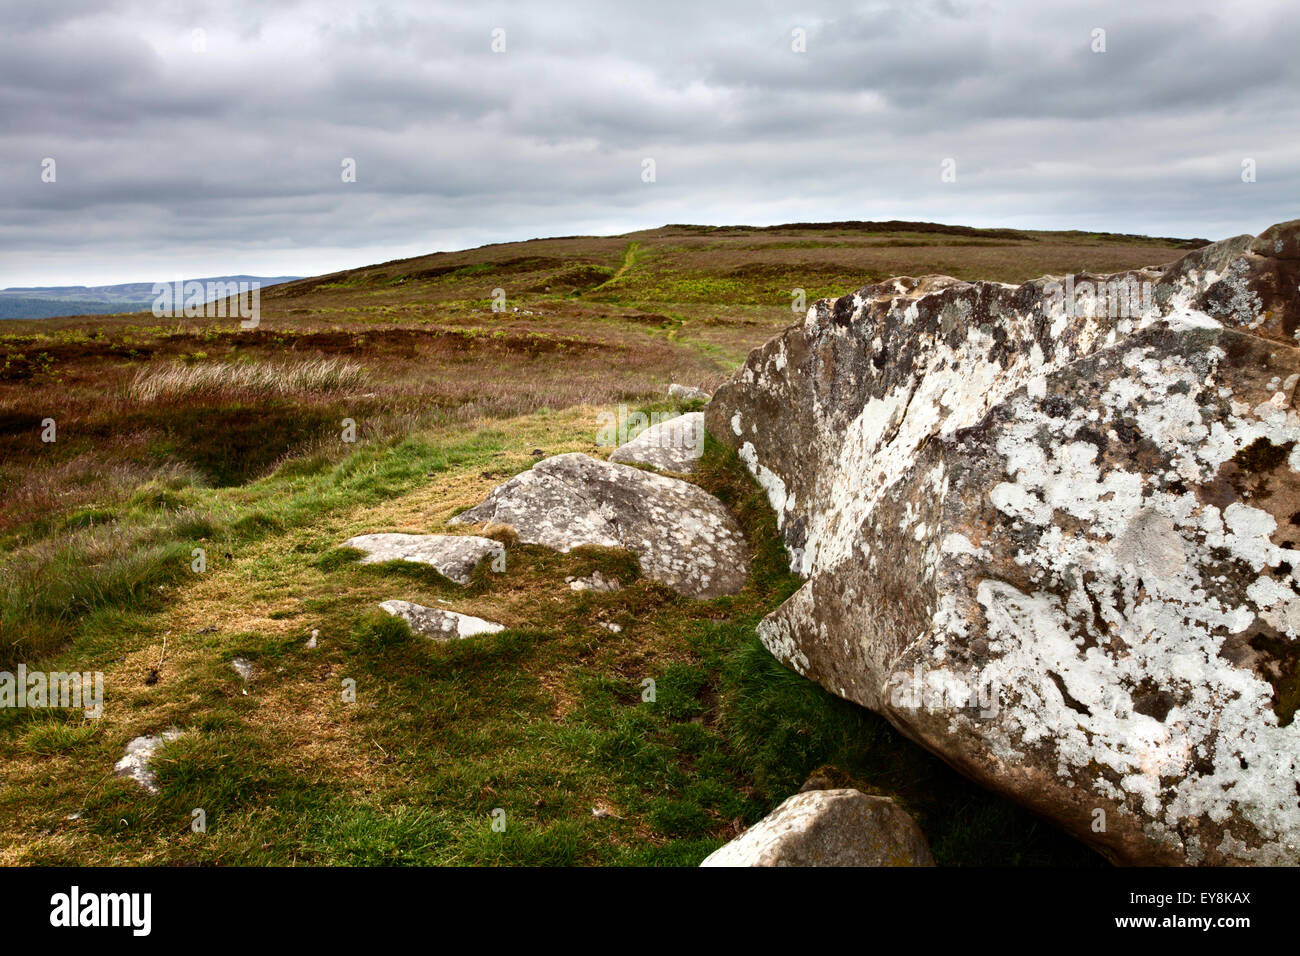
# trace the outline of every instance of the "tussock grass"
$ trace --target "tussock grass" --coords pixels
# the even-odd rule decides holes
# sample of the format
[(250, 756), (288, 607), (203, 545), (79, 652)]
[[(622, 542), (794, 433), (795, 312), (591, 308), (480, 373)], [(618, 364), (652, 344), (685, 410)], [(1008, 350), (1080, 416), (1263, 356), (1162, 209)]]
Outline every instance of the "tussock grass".
[(110, 525), (73, 532), (7, 556), (0, 577), (0, 662), (7, 663), (49, 653), (71, 637), (77, 624), (87, 615), (102, 608), (132, 609), (156, 607), (160, 589), (178, 580), (189, 566), (189, 548), (185, 542), (174, 540), (153, 540), (137, 531)]
[(130, 386), (130, 395), (142, 402), (218, 396), (235, 393), (261, 397), (281, 397), (337, 391), (358, 387), (367, 380), (362, 365), (336, 358), (280, 363), (229, 363), (179, 364), (158, 368), (150, 367), (139, 370)]
[[(0, 756), (8, 770), (0, 796), (0, 863), (100, 864), (692, 865), (787, 797), (812, 770), (831, 763), (857, 787), (892, 796), (914, 813), (941, 863), (1097, 863), (1086, 849), (963, 779), (875, 717), (781, 667), (756, 639), (755, 624), (799, 583), (789, 574), (770, 505), (734, 453), (710, 440), (694, 480), (726, 501), (753, 549), (751, 582), (738, 596), (692, 602), (637, 574), (634, 557), (617, 549), (580, 549), (568, 555), (511, 541), (504, 573), (482, 567), (466, 588), (395, 565), (358, 565), (336, 546), (353, 533), (378, 527), (438, 530), (441, 521), (532, 461), (533, 446), (556, 452), (591, 448), (590, 409), (531, 415), (492, 427), (460, 426), (356, 449), (339, 464), (279, 472), (237, 489), (155, 487), (133, 506), (156, 522), (88, 523), (69, 532), (106, 577), (98, 586), (77, 576), (73, 553), (51, 553), (14, 581), (44, 582), (1, 605), (58, 621), (60, 609), (81, 609), (66, 660), (105, 670), (106, 710), (101, 722), (23, 711), (0, 723)], [(374, 606), (389, 597), (437, 603), (506, 624), (506, 631), (445, 644), (421, 638)], [(156, 761), (158, 796), (104, 775), (131, 737), (167, 726), (187, 729)], [(169, 538), (178, 549), (167, 561), (114, 569), (105, 556)], [(572, 592), (564, 578), (598, 569), (625, 582), (619, 592)], [(196, 537), (212, 539), (207, 573), (189, 573), (189, 548)], [(229, 669), (234, 655), (254, 660), (258, 677), (246, 686)], [(199, 837), (188, 830), (194, 806), (208, 813), (209, 831)], [(340, 699), (342, 679), (355, 679), (356, 703)], [(162, 659), (166, 634), (166, 661), (153, 684), (144, 678)], [(497, 810), (505, 813), (505, 831), (491, 826)], [(656, 698), (644, 698), (647, 677), (656, 682)]]

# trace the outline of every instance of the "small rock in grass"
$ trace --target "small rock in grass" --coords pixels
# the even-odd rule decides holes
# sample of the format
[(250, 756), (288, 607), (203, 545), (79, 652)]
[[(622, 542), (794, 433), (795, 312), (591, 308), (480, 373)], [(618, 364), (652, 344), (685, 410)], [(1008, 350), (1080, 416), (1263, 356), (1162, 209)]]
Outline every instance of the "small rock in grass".
[(465, 638), (486, 633), (494, 633), (504, 630), (504, 626), (484, 619), (437, 608), (432, 608), (401, 600), (388, 600), (379, 605), (386, 613), (404, 619), (414, 632), (426, 637), (441, 640)]
[(151, 794), (156, 794), (158, 790), (155, 773), (151, 765), (152, 759), (163, 745), (179, 737), (181, 733), (180, 729), (172, 728), (159, 734), (136, 737), (127, 744), (126, 753), (115, 765), (114, 770), (116, 776), (130, 778)]
[(612, 592), (620, 590), (622, 586), (617, 578), (605, 578), (600, 571), (596, 570), (586, 577), (566, 577), (569, 588), (574, 591), (590, 590), (604, 592)]
[(710, 396), (709, 393), (700, 388), (674, 383), (669, 385), (667, 394), (669, 398), (681, 400), (692, 400), (699, 399), (708, 400)]
[(703, 412), (694, 412), (677, 416), (648, 427), (611, 454), (610, 461), (629, 464), (641, 464), (672, 472), (689, 473), (694, 471), (703, 452), (705, 428)]

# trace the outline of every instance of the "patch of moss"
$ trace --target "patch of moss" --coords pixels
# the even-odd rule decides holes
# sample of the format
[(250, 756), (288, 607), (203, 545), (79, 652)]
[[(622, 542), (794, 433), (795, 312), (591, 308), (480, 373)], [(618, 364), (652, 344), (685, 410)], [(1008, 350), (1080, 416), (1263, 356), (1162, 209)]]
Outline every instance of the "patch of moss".
[(1274, 444), (1262, 435), (1250, 444), (1237, 452), (1231, 461), (1244, 471), (1255, 474), (1271, 471), (1286, 461), (1294, 444), (1293, 442), (1280, 446)]

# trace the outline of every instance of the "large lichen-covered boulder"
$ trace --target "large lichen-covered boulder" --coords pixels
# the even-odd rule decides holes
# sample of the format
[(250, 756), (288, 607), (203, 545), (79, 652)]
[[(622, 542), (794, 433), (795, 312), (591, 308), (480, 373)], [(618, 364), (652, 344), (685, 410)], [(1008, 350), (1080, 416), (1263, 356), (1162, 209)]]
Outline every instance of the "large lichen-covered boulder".
[(1300, 376), (1300, 221), (1201, 248), (1161, 270), (1036, 280), (1017, 287), (936, 277), (891, 280), (812, 307), (805, 321), (756, 351), (705, 410), (709, 431), (735, 448), (767, 492), (802, 587), (759, 626), (763, 642), (781, 661), (839, 695), (869, 707), (969, 776), (1054, 820), (1117, 862), (1140, 864), (1300, 863), (1300, 726), (1292, 721), (1300, 693), (1300, 421), (1294, 404)]
[(841, 866), (847, 867), (930, 866), (935, 865), (926, 839), (910, 816), (890, 799), (847, 789), (810, 790), (798, 793), (784, 801), (763, 820), (706, 858), (701, 867)]
[(693, 598), (709, 598), (740, 592), (748, 577), (748, 550), (742, 531), (720, 501), (694, 484), (621, 464), (602, 461), (578, 452), (547, 458), (495, 488), (481, 504), (456, 516), (448, 523), (502, 525), (512, 528), (522, 543), (538, 544), (563, 552), (585, 545), (626, 548), (637, 555), (643, 574)]

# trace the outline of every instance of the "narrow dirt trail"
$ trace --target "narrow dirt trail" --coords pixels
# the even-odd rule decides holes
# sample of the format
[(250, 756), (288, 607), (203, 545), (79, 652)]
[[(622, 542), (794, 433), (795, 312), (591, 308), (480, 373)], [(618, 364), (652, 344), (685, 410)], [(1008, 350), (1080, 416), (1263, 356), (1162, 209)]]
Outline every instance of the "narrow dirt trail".
[(611, 285), (621, 279), (635, 263), (637, 254), (640, 248), (640, 242), (630, 241), (625, 250), (622, 263), (613, 276), (605, 282), (589, 290), (587, 294), (597, 292)]

